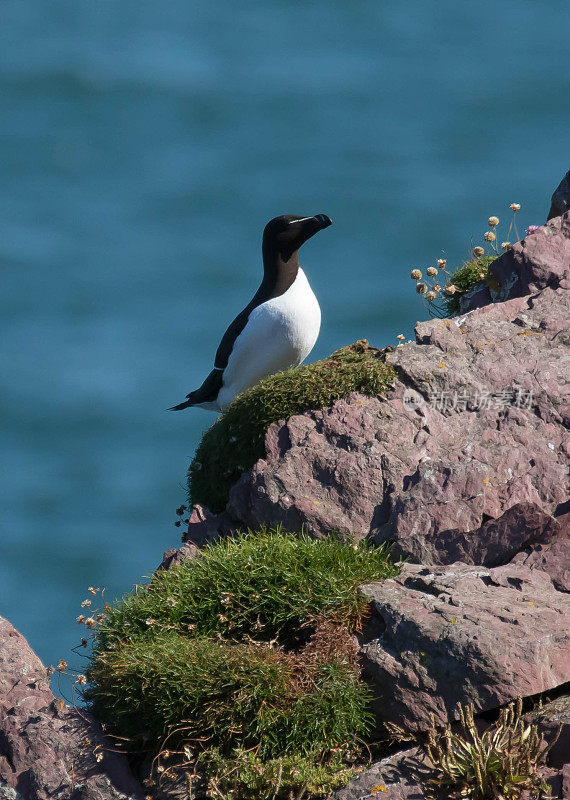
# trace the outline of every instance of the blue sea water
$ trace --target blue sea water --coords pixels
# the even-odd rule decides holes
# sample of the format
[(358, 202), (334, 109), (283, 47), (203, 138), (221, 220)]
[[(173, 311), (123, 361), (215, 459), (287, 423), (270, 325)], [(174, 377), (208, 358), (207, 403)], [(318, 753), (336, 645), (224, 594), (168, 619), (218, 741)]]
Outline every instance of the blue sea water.
[(201, 435), (215, 417), (199, 409), (171, 415), (164, 411), (203, 381), (225, 326), (249, 299), (261, 278), (260, 237), (265, 221), (279, 213), (328, 213), (335, 223), (304, 246), (301, 260), (322, 306), (323, 328), (311, 360), (364, 336), (379, 347), (393, 342), (400, 332), (411, 338), (415, 320), (428, 316), (408, 277), (410, 267), (426, 267), (443, 255), (457, 265), (483, 233), (489, 213), (505, 218), (511, 201), (522, 203), (521, 225), (544, 222), (551, 192), (569, 166), (570, 78), (567, 59), (570, 25), (567, 3), (532, 0), (467, 3), (411, 1), (407, 3), (258, 0), (183, 1), (115, 0), (4, 0), (0, 6), (0, 366), (1, 503), (0, 612), (25, 634), (46, 664), (67, 657), (82, 633), (74, 622), (88, 585), (105, 586), (107, 598), (119, 597), (156, 566), (164, 550), (180, 542), (173, 509), (185, 500), (185, 471)]

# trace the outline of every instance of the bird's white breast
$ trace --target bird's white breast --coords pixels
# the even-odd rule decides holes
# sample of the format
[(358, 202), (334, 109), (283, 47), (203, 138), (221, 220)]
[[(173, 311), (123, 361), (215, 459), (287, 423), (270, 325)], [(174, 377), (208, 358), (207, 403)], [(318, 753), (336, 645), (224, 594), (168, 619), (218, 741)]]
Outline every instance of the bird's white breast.
[(243, 331), (236, 339), (223, 378), (223, 385), (218, 395), (218, 404), (222, 410), (232, 401), (235, 396), (267, 376), (298, 365), (309, 355), (318, 337), (321, 319), (320, 307), (303, 271), (300, 267), (295, 281), (286, 292), (259, 305), (251, 313)]

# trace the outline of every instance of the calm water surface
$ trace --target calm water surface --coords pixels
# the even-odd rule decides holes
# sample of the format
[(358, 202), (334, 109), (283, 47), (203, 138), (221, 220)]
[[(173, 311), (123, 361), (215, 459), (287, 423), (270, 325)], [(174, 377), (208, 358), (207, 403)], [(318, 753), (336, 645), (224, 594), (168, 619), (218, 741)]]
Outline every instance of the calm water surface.
[(29, 3), (4, 0), (0, 7), (0, 197), (1, 339), (0, 434), (2, 439), (0, 609), (28, 638), (47, 664), (67, 656), (81, 633), (73, 622), (88, 585), (106, 586), (108, 597), (118, 597), (159, 563), (162, 551), (179, 543), (173, 510), (185, 499), (185, 471), (200, 437), (214, 417), (201, 409), (177, 415), (163, 411), (203, 381), (224, 327), (247, 302), (261, 279), (260, 238), (265, 221), (279, 213), (329, 213), (335, 224), (303, 247), (302, 262), (323, 308), (323, 328), (311, 360), (364, 336), (379, 347), (394, 342), (397, 334), (412, 335), (414, 321), (427, 315), (408, 278), (409, 267), (426, 266), (445, 253), (452, 264), (461, 262), (491, 213), (503, 216), (510, 201), (522, 202), (522, 224), (543, 222), (551, 192), (569, 166), (570, 88), (567, 54), (570, 18), (563, 2), (407, 2), (231, 2), (35, 0)]

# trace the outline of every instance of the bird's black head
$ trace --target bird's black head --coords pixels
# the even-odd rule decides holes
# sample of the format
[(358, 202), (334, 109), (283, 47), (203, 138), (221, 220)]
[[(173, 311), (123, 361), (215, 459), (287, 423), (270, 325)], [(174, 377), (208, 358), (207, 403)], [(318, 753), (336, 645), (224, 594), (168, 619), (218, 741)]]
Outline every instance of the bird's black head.
[(316, 233), (332, 224), (331, 218), (324, 214), (318, 214), (310, 217), (301, 217), (293, 215), (284, 215), (274, 218), (266, 225), (263, 235), (263, 251), (264, 259), (280, 258), (286, 263), (301, 245)]

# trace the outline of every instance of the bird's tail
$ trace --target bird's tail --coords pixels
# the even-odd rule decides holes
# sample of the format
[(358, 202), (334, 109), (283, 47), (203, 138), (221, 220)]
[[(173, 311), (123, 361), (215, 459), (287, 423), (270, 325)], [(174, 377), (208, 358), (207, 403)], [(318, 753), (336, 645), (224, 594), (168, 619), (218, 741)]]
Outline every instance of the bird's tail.
[(167, 409), (169, 411), (178, 411), (183, 410), (195, 404), (190, 400), (186, 400), (186, 401), (174, 406)]

